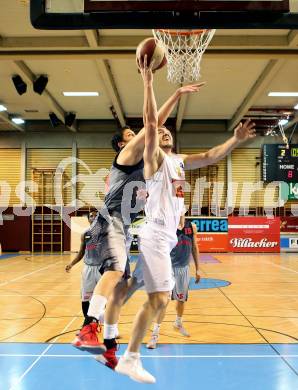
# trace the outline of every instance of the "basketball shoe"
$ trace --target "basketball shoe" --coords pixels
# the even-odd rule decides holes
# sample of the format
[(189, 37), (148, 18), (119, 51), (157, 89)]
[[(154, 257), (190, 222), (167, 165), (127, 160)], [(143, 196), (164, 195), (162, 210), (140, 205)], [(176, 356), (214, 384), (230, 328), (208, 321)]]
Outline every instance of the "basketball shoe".
[(86, 351), (90, 353), (98, 355), (103, 353), (106, 352), (106, 348), (104, 344), (100, 343), (98, 340), (97, 332), (98, 326), (97, 322), (93, 322), (89, 324), (84, 326), (83, 326), (79, 333), (76, 337), (72, 343), (73, 346), (82, 351)]
[(140, 357), (131, 357), (121, 356), (116, 367), (115, 366), (115, 371), (118, 373), (129, 376), (132, 380), (142, 383), (152, 384), (156, 382), (156, 379), (147, 371), (143, 368), (142, 363)]
[(180, 332), (183, 336), (188, 337), (190, 337), (190, 335), (187, 331), (183, 326), (182, 323), (179, 323), (175, 321), (173, 324), (174, 329)]
[(158, 337), (159, 339), (159, 334), (153, 332), (151, 336), (151, 338), (148, 343), (147, 342), (146, 348), (151, 349), (155, 349), (157, 347)]
[(118, 361), (117, 356), (116, 358), (116, 353), (118, 349), (117, 346), (106, 350), (103, 354), (96, 356), (96, 360), (102, 364), (114, 370), (117, 365)]
[(118, 362), (118, 360), (116, 356), (116, 352), (118, 351), (118, 347), (117, 343), (115, 339), (107, 339), (103, 341), (107, 351), (100, 355), (96, 356), (96, 360), (102, 364), (114, 370)]

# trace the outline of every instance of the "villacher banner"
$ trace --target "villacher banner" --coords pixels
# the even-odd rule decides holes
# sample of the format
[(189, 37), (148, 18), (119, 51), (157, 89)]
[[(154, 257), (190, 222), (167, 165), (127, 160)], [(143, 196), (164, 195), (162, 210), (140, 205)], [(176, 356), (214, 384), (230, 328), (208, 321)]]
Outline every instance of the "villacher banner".
[(228, 239), (229, 245), (229, 251), (234, 252), (280, 252), (280, 218), (254, 217), (229, 217), (228, 221), (229, 223)]

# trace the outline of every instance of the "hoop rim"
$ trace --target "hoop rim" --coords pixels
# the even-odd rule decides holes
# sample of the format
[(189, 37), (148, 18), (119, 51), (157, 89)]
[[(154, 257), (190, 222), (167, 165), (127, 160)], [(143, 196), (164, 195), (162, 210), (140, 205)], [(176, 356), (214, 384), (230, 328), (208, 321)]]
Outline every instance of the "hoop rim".
[(211, 29), (199, 29), (187, 31), (179, 30), (161, 29), (154, 29), (152, 30), (156, 31), (169, 34), (169, 35), (178, 36), (184, 36), (199, 35), (205, 32), (208, 32), (213, 30)]

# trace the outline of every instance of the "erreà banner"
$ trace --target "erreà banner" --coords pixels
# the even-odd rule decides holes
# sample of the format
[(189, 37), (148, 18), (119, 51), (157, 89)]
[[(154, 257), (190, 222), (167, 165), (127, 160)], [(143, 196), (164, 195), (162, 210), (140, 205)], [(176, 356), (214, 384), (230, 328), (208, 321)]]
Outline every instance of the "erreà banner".
[(197, 236), (197, 241), (198, 247), (200, 252), (228, 252), (228, 218), (204, 217), (189, 217), (192, 223), (196, 225), (198, 231)]
[(229, 251), (236, 252), (280, 252), (280, 218), (252, 217), (229, 217), (228, 221), (229, 225), (228, 239), (229, 245)]

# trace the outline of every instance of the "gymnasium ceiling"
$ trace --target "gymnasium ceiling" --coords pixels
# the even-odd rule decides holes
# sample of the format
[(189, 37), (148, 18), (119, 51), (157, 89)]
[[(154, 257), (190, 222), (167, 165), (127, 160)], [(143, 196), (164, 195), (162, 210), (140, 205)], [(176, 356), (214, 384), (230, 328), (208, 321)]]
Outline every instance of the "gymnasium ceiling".
[[(116, 114), (120, 123), (139, 124), (142, 113), (142, 82), (135, 65), (135, 50), (138, 43), (146, 37), (151, 36), (151, 30), (97, 30), (75, 31), (42, 31), (33, 29), (30, 24), (28, 0), (0, 0), (0, 102), (7, 107), (9, 113), (18, 114), (26, 120), (26, 128), (11, 123), (6, 112), (0, 114), (0, 131), (29, 131), (33, 129), (49, 129), (48, 112), (53, 112), (62, 120), (66, 112), (76, 112), (77, 121), (68, 131), (77, 131), (103, 129), (99, 124), (115, 122), (112, 110)], [(298, 113), (292, 109), (298, 102), (298, 98), (285, 98), (268, 97), (268, 91), (298, 91), (298, 30), (226, 30), (217, 31), (202, 61), (202, 79), (208, 83), (198, 94), (183, 98), (172, 116), (171, 123), (179, 131), (229, 131), (246, 115), (258, 116), (260, 129), (271, 121), (287, 112), (291, 112), (290, 123), (297, 122)], [(155, 88), (158, 104), (161, 105), (176, 88), (166, 81), (166, 68), (155, 73)], [(32, 91), (32, 81), (40, 74), (48, 74), (49, 82), (45, 91), (41, 97)], [(16, 91), (11, 80), (12, 74), (19, 74), (28, 85), (28, 92), (20, 97)], [(64, 97), (62, 91), (97, 91), (101, 94), (97, 97)]]

